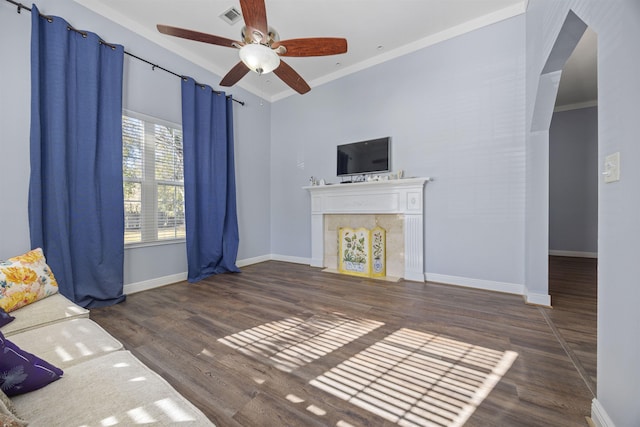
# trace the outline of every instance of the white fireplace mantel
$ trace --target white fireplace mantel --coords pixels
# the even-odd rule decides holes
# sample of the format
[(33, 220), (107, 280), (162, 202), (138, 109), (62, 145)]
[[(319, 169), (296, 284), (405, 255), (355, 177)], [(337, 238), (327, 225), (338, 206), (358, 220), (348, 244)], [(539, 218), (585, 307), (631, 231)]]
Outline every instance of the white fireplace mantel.
[(423, 218), (424, 214), (423, 201), (424, 184), (431, 179), (426, 177), (381, 181), (329, 185), (311, 186), (303, 187), (311, 194), (311, 235), (312, 247), (311, 266), (324, 267), (324, 215), (331, 214), (399, 214), (403, 216), (404, 222), (404, 280), (424, 281), (424, 245)]

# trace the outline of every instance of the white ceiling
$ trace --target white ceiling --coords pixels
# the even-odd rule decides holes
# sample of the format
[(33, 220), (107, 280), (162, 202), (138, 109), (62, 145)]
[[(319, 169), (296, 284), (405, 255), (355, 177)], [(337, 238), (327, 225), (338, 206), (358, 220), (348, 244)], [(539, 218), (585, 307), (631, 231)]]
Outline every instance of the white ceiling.
[[(342, 37), (348, 40), (348, 50), (346, 54), (322, 57), (292, 58), (285, 59), (313, 88), (329, 81), (438, 42), (525, 12), (527, 0), (265, 0), (268, 22), (279, 34), (282, 40), (307, 37)], [(156, 30), (156, 23), (191, 29), (236, 40), (241, 40), (242, 20), (231, 26), (218, 16), (233, 6), (240, 10), (239, 0), (73, 0), (78, 3), (118, 23), (222, 77), (239, 61), (237, 50), (163, 35)], [(283, 83), (272, 73), (260, 76), (250, 72), (237, 85), (269, 101), (274, 101), (296, 93)], [(144, 57), (144, 52), (130, 52)], [(171, 69), (170, 64), (157, 64)], [(220, 82), (206, 82), (215, 86)], [(153, 62), (155, 58), (144, 58)]]

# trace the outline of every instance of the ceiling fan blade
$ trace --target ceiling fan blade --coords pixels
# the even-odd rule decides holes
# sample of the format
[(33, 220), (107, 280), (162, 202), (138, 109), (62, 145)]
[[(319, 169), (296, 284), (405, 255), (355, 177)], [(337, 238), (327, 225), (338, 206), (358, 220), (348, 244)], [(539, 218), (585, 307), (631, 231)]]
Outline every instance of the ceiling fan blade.
[(220, 83), (221, 86), (227, 87), (232, 86), (236, 83), (251, 70), (241, 61), (235, 65), (224, 77)]
[[(248, 40), (244, 41), (248, 43), (255, 41), (260, 43), (266, 43), (268, 36), (268, 28), (266, 14), (266, 8), (264, 0), (240, 0), (240, 4), (244, 21), (247, 29), (245, 33)], [(255, 32), (259, 32), (261, 36), (255, 37)]]
[(286, 52), (281, 54), (281, 56), (299, 57), (318, 56), (322, 56), (340, 54), (347, 52), (347, 40), (343, 38), (335, 38), (327, 37), (325, 38), (302, 38), (277, 41), (272, 44), (272, 48), (276, 49), (280, 46), (286, 47)]
[(164, 34), (191, 40), (217, 45), (227, 47), (233, 47), (237, 48), (244, 44), (243, 43), (222, 37), (196, 31), (181, 28), (158, 24), (157, 27), (158, 31)]
[(272, 71), (285, 83), (300, 94), (304, 94), (310, 91), (312, 89), (310, 87), (300, 75), (290, 66), (281, 60), (279, 67)]

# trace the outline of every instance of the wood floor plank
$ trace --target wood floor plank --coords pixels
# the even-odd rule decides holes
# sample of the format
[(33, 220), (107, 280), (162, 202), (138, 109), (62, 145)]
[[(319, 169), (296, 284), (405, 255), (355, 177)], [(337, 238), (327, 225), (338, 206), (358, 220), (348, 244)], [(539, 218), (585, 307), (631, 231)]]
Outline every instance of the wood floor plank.
[(571, 351), (578, 369), (586, 373), (589, 388), (593, 390), (594, 398), (597, 388), (597, 285), (597, 259), (591, 258), (585, 258), (550, 256), (549, 261), (549, 289), (554, 309), (545, 309), (548, 316), (554, 324), (561, 338)]
[[(586, 426), (585, 415), (589, 415), (592, 394), (538, 307), (525, 305), (520, 296), (436, 284), (400, 281), (396, 283), (333, 274), (302, 265), (271, 261), (244, 267), (241, 273), (214, 276), (192, 285), (184, 282), (130, 295), (124, 303), (91, 311), (91, 317), (117, 338), (142, 361), (165, 378), (219, 426), (392, 426), (394, 417), (419, 424), (433, 422), (444, 427), (475, 386), (494, 366), (492, 361), (515, 353), (512, 364), (466, 421), (466, 426)], [(589, 331), (593, 293), (579, 281), (592, 279), (593, 272), (580, 273), (581, 265), (571, 265), (560, 275), (568, 285), (555, 293), (562, 307), (548, 310), (549, 319), (560, 322), (556, 329), (591, 374), (593, 370), (595, 330)], [(366, 321), (379, 323), (361, 330), (355, 326)], [(570, 298), (574, 288), (578, 299)], [(454, 371), (441, 371), (445, 365)], [(572, 272), (579, 278), (570, 280)]]

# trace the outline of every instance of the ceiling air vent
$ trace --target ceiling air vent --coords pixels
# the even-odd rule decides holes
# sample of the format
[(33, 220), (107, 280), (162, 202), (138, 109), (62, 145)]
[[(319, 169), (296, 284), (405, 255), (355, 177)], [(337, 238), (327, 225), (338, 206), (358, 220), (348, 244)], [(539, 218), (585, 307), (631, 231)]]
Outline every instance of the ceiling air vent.
[(219, 15), (221, 19), (222, 19), (229, 24), (232, 25), (239, 21), (240, 20), (242, 16), (240, 12), (235, 7), (231, 7), (228, 9), (220, 15)]

